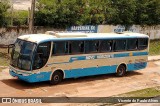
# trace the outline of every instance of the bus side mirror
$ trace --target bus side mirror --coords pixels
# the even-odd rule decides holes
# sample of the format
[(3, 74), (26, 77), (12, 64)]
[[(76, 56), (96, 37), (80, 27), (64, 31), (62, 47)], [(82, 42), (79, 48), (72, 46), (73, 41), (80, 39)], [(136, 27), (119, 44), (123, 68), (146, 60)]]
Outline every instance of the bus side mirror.
[(10, 44), (9, 46), (8, 44), (8, 55), (10, 53), (10, 49), (12, 49), (15, 45), (14, 44)]

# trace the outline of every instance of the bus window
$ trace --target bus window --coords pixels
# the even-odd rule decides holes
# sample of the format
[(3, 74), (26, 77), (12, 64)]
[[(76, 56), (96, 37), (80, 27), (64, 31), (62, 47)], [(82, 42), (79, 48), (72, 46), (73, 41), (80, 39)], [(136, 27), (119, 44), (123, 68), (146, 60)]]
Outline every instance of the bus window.
[(18, 39), (17, 39), (12, 50), (11, 56), (11, 60), (10, 63), (13, 67), (17, 67), (22, 70), (31, 71), (32, 59), (34, 51), (35, 51), (36, 45), (35, 43), (30, 42)]
[(110, 52), (112, 49), (112, 45), (113, 41), (109, 40), (104, 40), (100, 41), (100, 52)]
[(47, 63), (50, 53), (51, 42), (44, 42), (46, 43), (42, 43), (38, 45), (37, 50), (35, 56), (33, 67), (33, 69), (37, 69), (41, 68)]
[(53, 43), (52, 55), (63, 55), (68, 53), (68, 42), (62, 41), (58, 41)]
[(137, 50), (138, 44), (138, 43), (137, 39), (128, 39), (127, 42), (127, 50)]
[(143, 50), (147, 48), (148, 44), (148, 39), (146, 38), (142, 38), (138, 39), (138, 49)]
[(83, 53), (84, 51), (84, 41), (70, 41), (69, 46), (69, 53), (72, 54)]
[(99, 50), (98, 51), (99, 47), (99, 41), (97, 40), (92, 40), (88, 41), (85, 41), (85, 52), (88, 53), (98, 52)]
[(114, 45), (114, 51), (125, 51), (126, 44), (126, 40), (115, 40)]

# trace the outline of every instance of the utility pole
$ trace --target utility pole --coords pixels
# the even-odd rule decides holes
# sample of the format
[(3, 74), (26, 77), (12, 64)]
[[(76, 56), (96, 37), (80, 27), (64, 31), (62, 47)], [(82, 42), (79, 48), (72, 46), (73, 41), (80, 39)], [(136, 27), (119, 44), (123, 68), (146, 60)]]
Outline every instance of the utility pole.
[(13, 26), (13, 16), (14, 18), (13, 13), (13, 2), (11, 5), (11, 21), (10, 25)]
[(28, 16), (30, 16), (29, 21), (29, 33), (32, 34), (34, 33), (34, 19), (35, 5), (35, 0), (32, 0), (31, 7), (30, 15)]
[(31, 11), (29, 6), (28, 8), (28, 12), (27, 23), (28, 27), (30, 23), (30, 19), (31, 15), (30, 17), (31, 13), (30, 15)]

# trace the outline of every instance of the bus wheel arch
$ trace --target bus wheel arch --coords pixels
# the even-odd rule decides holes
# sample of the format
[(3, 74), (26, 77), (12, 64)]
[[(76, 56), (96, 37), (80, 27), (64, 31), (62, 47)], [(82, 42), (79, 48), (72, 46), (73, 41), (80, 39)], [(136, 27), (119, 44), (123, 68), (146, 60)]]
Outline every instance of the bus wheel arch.
[(51, 75), (50, 82), (52, 85), (55, 85), (59, 83), (63, 80), (64, 76), (64, 72), (62, 70), (58, 69), (54, 71), (53, 71)]
[(125, 63), (121, 63), (121, 64), (117, 66), (116, 72), (116, 76), (119, 77), (121, 77), (125, 75), (127, 70), (127, 65)]

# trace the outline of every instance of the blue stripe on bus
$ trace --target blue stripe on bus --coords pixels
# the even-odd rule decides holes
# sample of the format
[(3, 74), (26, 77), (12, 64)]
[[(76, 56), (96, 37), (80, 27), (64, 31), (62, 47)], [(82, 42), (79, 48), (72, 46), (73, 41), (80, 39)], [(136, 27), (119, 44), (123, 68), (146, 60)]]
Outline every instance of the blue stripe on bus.
[(118, 54), (114, 54), (114, 57), (128, 57), (129, 55), (129, 53), (122, 53)]
[[(65, 71), (65, 78), (75, 78), (87, 76), (98, 75), (105, 74), (116, 73), (117, 65), (112, 65), (114, 66), (105, 66), (97, 67), (81, 68), (69, 70), (65, 70), (64, 73)], [(147, 66), (147, 62), (142, 62), (144, 63), (137, 63), (127, 64), (127, 71), (131, 71), (138, 70), (145, 68)]]
[(11, 76), (16, 77), (18, 77), (18, 79), (31, 83), (45, 81), (49, 81), (50, 80), (50, 76), (52, 72), (51, 71), (47, 72), (41, 72), (37, 74), (32, 74), (27, 76), (21, 75), (23, 74), (18, 74), (14, 72), (11, 70), (9, 72)]
[[(105, 66), (97, 67), (81, 68), (69, 70), (64, 70), (65, 78), (75, 78), (87, 76), (97, 75), (106, 74), (112, 73), (116, 73), (117, 65), (112, 65), (114, 66)], [(12, 77), (17, 77), (21, 80), (23, 80), (30, 83), (37, 82), (45, 81), (49, 81), (50, 79), (50, 77), (52, 73), (51, 71), (47, 72), (41, 72), (37, 74), (33, 74), (26, 76), (22, 76), (24, 75), (18, 74), (16, 73), (11, 70), (9, 71), (10, 73), (10, 75), (14, 76)], [(147, 66), (147, 62), (143, 62), (141, 63), (137, 63), (127, 64), (127, 71), (132, 71), (142, 69), (146, 67)]]
[[(71, 62), (83, 60), (90, 60), (85, 58), (88, 56), (77, 56), (75, 57), (71, 57), (69, 61), (67, 62), (56, 62), (48, 64), (48, 65), (57, 64), (71, 63)], [(113, 58), (125, 57), (129, 57), (130, 55), (130, 53), (121, 53), (117, 54), (107, 54), (107, 56), (110, 56), (108, 58)], [(148, 55), (148, 52), (135, 52), (131, 53), (134, 54), (131, 56), (139, 56)], [(91, 55), (89, 56), (94, 56), (94, 59), (101, 59), (96, 57), (101, 56), (99, 55)], [(106, 58), (104, 58), (102, 59), (108, 59)], [(104, 55), (106, 54), (101, 54)]]
[(72, 62), (78, 60), (86, 60), (86, 56), (79, 56), (75, 57), (71, 57), (69, 61), (70, 62)]
[(97, 75), (111, 73), (115, 73), (116, 71), (117, 65), (112, 65), (114, 66), (102, 66), (97, 68), (97, 67), (82, 68), (74, 69), (70, 70), (66, 70), (64, 71), (65, 73), (65, 78), (75, 78), (87, 76)]
[(141, 63), (137, 63), (127, 64), (127, 71), (131, 71), (138, 70), (145, 68), (147, 66), (147, 62), (139, 62)]
[(133, 56), (139, 56), (144, 55), (148, 55), (148, 52), (133, 52)]
[(142, 69), (146, 67), (147, 67), (147, 62), (141, 62), (139, 63), (135, 63), (134, 65), (134, 69), (137, 70)]

